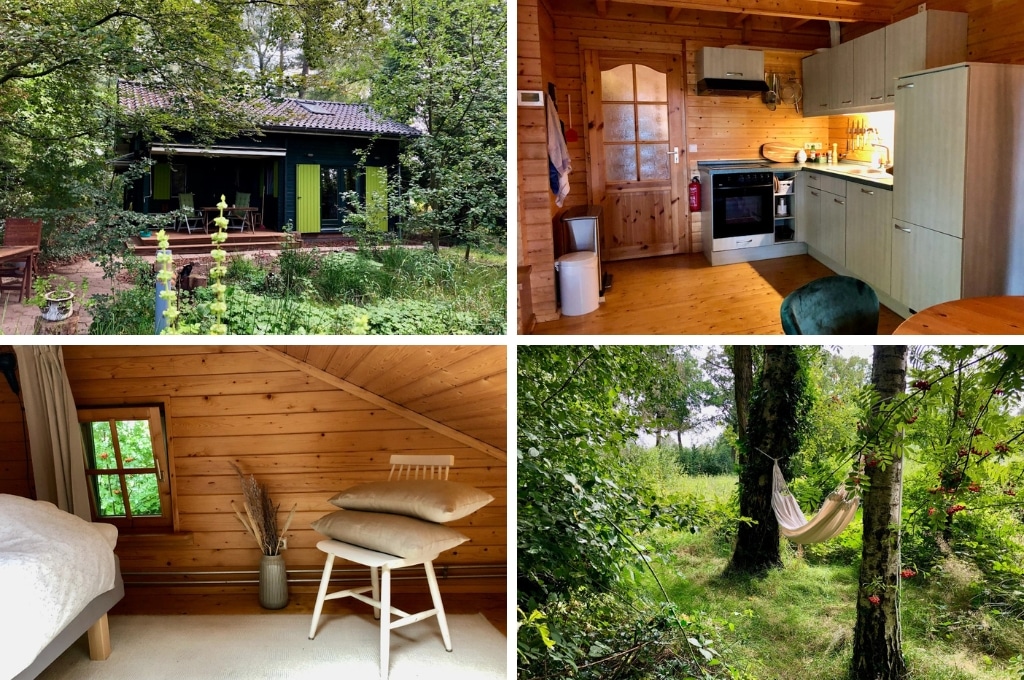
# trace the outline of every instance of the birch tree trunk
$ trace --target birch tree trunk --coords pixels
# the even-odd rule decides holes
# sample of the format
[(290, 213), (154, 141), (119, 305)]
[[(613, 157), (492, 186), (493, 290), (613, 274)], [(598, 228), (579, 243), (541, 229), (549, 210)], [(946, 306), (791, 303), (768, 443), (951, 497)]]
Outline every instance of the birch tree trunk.
[[(870, 483), (863, 500), (863, 541), (851, 677), (857, 680), (900, 680), (908, 676), (901, 644), (899, 571), (901, 558), (900, 529), (902, 494), (902, 454), (896, 450), (895, 462), (884, 470), (869, 467)], [(907, 346), (876, 346), (874, 350), (872, 382), (881, 400), (890, 401), (905, 391)], [(900, 446), (896, 440), (892, 445)]]
[(800, 425), (806, 409), (805, 388), (806, 378), (794, 346), (767, 346), (764, 351), (764, 364), (760, 381), (751, 398), (745, 441), (741, 440), (743, 455), (739, 484), (740, 514), (756, 521), (739, 525), (734, 552), (727, 570), (748, 573), (759, 573), (781, 565), (779, 528), (771, 505), (773, 459), (777, 459), (784, 471), (791, 455), (798, 450)]

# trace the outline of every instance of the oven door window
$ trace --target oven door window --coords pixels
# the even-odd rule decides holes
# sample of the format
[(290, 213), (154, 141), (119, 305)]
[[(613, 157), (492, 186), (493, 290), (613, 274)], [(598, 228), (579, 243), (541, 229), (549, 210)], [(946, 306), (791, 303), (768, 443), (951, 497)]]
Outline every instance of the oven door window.
[(726, 238), (771, 233), (774, 227), (774, 216), (772, 210), (772, 188), (747, 187), (731, 189), (717, 187), (714, 191), (714, 238)]

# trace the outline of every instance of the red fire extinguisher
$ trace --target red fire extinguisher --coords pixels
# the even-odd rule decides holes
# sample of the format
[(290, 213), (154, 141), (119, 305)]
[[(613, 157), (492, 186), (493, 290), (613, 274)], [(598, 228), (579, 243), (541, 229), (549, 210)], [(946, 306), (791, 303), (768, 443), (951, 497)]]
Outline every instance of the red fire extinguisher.
[(691, 212), (697, 212), (701, 211), (701, 184), (698, 177), (694, 176), (688, 186), (688, 198), (689, 208)]

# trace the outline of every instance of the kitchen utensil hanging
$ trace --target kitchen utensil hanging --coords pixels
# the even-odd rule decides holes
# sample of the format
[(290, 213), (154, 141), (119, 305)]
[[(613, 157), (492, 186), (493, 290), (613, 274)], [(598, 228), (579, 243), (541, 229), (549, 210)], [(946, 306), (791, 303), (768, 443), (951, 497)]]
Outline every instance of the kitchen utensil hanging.
[(572, 119), (571, 99), (571, 95), (567, 95), (567, 103), (569, 122), (569, 126), (564, 135), (565, 137), (565, 141), (570, 143), (578, 141), (579, 137), (578, 132), (573, 128)]
[(799, 80), (791, 77), (782, 88), (780, 94), (781, 103), (793, 105), (798, 114), (800, 111), (800, 104), (802, 100), (802, 87)]
[(763, 100), (767, 107), (770, 111), (775, 111), (777, 106), (778, 99), (777, 78), (777, 74), (773, 73), (765, 73), (765, 81), (769, 89), (764, 95)]

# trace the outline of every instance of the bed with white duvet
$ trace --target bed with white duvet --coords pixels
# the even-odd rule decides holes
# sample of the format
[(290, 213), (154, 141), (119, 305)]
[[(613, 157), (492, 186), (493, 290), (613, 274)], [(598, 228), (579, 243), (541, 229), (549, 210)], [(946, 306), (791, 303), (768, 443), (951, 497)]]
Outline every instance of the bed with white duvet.
[[(111, 525), (87, 522), (46, 502), (0, 494), (0, 598), (6, 622), (0, 653), (0, 678), (33, 678), (85, 632), (89, 632), (92, 658), (105, 658), (102, 647), (109, 653), (109, 636), (105, 614), (124, 594), (114, 549), (118, 530)], [(96, 642), (102, 649), (93, 649)]]

